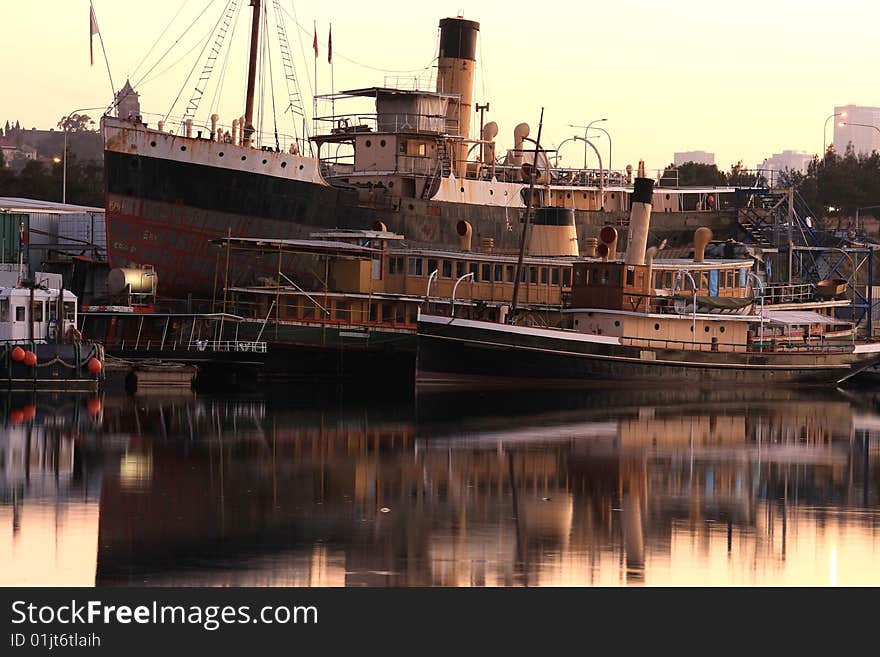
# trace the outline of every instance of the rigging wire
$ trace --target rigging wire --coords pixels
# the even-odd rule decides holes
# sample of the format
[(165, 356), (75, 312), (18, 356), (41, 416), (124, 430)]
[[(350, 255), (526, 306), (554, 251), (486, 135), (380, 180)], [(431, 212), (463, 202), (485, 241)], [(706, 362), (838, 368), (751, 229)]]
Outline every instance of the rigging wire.
[(185, 53), (172, 64), (153, 76), (145, 80), (140, 80), (133, 86), (138, 87), (142, 87), (154, 81), (177, 66), (182, 61), (188, 57), (205, 39), (209, 39), (213, 32), (212, 28), (202, 37)]
[(272, 67), (271, 50), (268, 45), (268, 8), (265, 8), (266, 12), (264, 15), (264, 22), (266, 37), (267, 48), (266, 52), (269, 68), (270, 89), (272, 105), (272, 113), (276, 148), (276, 152), (280, 152), (280, 143), (279, 139), (277, 115), (274, 88), (274, 77)]
[(145, 62), (176, 19), (187, 4), (188, 4), (189, 0), (184, 0), (178, 10), (174, 15), (160, 34), (153, 44), (128, 77), (130, 78), (136, 75), (138, 71)]
[(164, 52), (148, 71), (143, 74), (138, 82), (134, 85), (135, 87), (140, 86), (143, 81), (170, 52), (190, 30), (193, 26), (205, 13), (214, 2), (214, 0), (208, 0), (208, 2), (202, 10), (196, 17), (184, 30), (174, 43)]
[[(256, 122), (257, 128), (257, 143), (262, 147), (262, 139), (264, 118), (265, 100), (265, 84), (266, 80), (265, 69), (265, 63), (266, 57), (265, 52), (268, 42), (266, 30), (261, 28), (260, 40), (258, 44), (258, 60), (259, 90), (257, 115), (258, 119)], [(265, 8), (262, 4), (260, 7), (260, 21), (265, 29), (263, 12)]]

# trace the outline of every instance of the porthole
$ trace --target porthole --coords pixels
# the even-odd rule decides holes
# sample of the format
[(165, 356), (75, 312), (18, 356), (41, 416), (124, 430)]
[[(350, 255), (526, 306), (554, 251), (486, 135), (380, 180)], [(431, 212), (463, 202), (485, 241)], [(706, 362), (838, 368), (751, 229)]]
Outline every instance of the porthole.
[(463, 193), (465, 192), (465, 190), (463, 186), (460, 188), (460, 192)]
[(299, 170), (303, 170), (304, 167), (301, 163), (299, 166)]
[(566, 194), (566, 198), (569, 199), (571, 198), (571, 194), (570, 192)]
[(615, 199), (616, 195), (615, 193), (611, 193), (611, 199)]
[(705, 326), (704, 329), (704, 330), (707, 334), (710, 330), (710, 328), (709, 326)]
[(287, 166), (287, 162), (282, 161), (284, 162), (281, 163), (281, 167), (284, 168)]
[(223, 153), (222, 151), (218, 153), (219, 157), (224, 157), (224, 151)]
[(414, 206), (413, 204), (409, 204), (408, 207), (409, 210), (412, 211), (414, 210)]
[(156, 147), (156, 145), (157, 145), (155, 141), (151, 141), (150, 143), (151, 147)]
[(263, 165), (266, 165), (267, 164), (267, 160), (265, 159), (263, 159), (262, 162)]
[(181, 146), (180, 149), (182, 151), (186, 151), (187, 149), (187, 147), (185, 146)]
[(670, 200), (671, 196), (670, 194), (666, 194), (665, 196), (666, 200)]
[(494, 190), (491, 190), (490, 188), (489, 192), (490, 196), (493, 195), (494, 195)]
[(371, 140), (367, 139), (364, 143), (365, 143), (365, 147), (370, 148), (372, 144)]
[(620, 322), (619, 320), (615, 320), (614, 325), (615, 327), (619, 327), (620, 326)]
[(693, 334), (694, 329), (694, 328), (695, 327), (691, 326), (690, 325), (689, 329)]
[(242, 157), (241, 155), (241, 161), (245, 161), (247, 158), (247, 157), (243, 155)]
[(386, 140), (382, 139), (381, 141), (380, 139), (380, 147), (384, 148), (386, 145)]
[(659, 331), (660, 329), (660, 325), (659, 323), (655, 323), (654, 327), (655, 331)]
[(394, 187), (394, 182), (392, 181), (391, 180), (388, 184), (389, 189)]
[(587, 199), (587, 194), (585, 193), (583, 193), (583, 199), (587, 200), (585, 199)]
[(720, 334), (725, 332), (725, 328), (726, 327), (722, 326), (719, 329)]

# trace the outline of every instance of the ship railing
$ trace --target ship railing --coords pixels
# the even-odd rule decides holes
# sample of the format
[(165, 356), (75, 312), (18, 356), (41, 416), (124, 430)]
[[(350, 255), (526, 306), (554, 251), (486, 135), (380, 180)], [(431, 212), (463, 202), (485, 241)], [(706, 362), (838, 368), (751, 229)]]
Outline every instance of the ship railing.
[[(252, 136), (252, 147), (258, 150), (263, 150), (283, 152), (290, 152), (291, 145), (295, 145), (295, 150), (297, 154), (307, 155), (311, 153), (313, 148), (309, 140), (298, 135), (271, 131), (263, 131), (255, 130)], [(176, 116), (168, 116), (152, 113), (143, 113), (140, 118), (143, 124), (152, 129), (158, 129), (159, 122), (162, 121), (162, 132), (183, 137), (186, 133), (186, 125), (184, 117)], [(194, 121), (192, 125), (192, 138), (211, 140), (211, 130), (210, 121)], [(232, 127), (231, 123), (217, 123), (218, 133), (223, 136), (215, 135), (214, 141), (222, 141), (222, 143), (232, 143)], [(241, 131), (239, 126), (238, 133), (240, 139)]]
[(316, 117), (317, 132), (316, 137), (320, 139), (330, 136), (341, 136), (351, 138), (361, 134), (380, 133), (422, 133), (432, 136), (459, 135), (459, 121), (442, 114), (432, 114), (397, 112), (375, 113), (359, 113), (336, 114)]
[(763, 339), (755, 339), (746, 343), (714, 341), (706, 342), (632, 336), (620, 336), (621, 345), (629, 346), (682, 351), (755, 353), (804, 352), (847, 353), (852, 351), (852, 340), (825, 340), (818, 336), (813, 336), (805, 342), (802, 337), (790, 336), (776, 336), (772, 337), (765, 335)]
[(756, 297), (760, 300), (762, 297), (766, 305), (783, 303), (804, 302), (815, 299), (815, 285), (811, 283), (799, 283), (797, 284), (773, 284), (765, 285), (763, 289), (763, 294)]
[(127, 353), (148, 352), (155, 353), (187, 351), (210, 352), (220, 352), (267, 353), (267, 343), (258, 341), (234, 340), (171, 340), (149, 339), (127, 340), (123, 339), (104, 342), (104, 348)]

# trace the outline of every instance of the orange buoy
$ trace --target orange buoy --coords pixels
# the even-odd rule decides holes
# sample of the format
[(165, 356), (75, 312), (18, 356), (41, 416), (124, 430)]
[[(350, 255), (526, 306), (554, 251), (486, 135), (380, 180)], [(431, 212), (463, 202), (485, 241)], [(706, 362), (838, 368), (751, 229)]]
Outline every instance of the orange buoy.
[(93, 415), (97, 415), (100, 411), (102, 406), (100, 400), (96, 398), (91, 398), (86, 401), (86, 408), (89, 413)]
[(11, 351), (11, 356), (12, 360), (18, 362), (22, 361), (25, 356), (25, 350), (20, 347), (21, 346), (17, 346)]
[(32, 351), (26, 351), (22, 362), (28, 366), (34, 366), (37, 362), (37, 358), (36, 354)]
[(36, 408), (33, 404), (29, 404), (21, 407), (21, 411), (24, 420), (32, 420), (36, 415)]
[(101, 361), (96, 358), (92, 357), (87, 363), (87, 370), (92, 374), (97, 374), (101, 371), (103, 367)]
[(10, 421), (14, 424), (19, 424), (24, 421), (24, 415), (21, 409), (13, 409), (10, 413)]

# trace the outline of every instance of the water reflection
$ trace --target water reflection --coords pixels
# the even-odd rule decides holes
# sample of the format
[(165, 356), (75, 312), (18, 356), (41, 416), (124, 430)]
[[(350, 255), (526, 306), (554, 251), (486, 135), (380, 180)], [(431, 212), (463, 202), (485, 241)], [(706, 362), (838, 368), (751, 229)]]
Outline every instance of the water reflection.
[[(7, 401), (5, 434), (0, 443), (0, 554), (7, 565), (3, 583), (41, 583), (190, 585), (399, 586), (426, 585), (466, 586), (784, 584), (855, 585), (880, 583), (880, 499), (878, 473), (880, 419), (875, 392), (606, 390), (602, 391), (420, 395), (413, 406), (396, 406), (338, 396), (321, 406), (300, 392), (286, 390), (273, 397), (105, 397), (100, 400), (54, 398)], [(11, 413), (29, 403), (37, 409), (29, 421)]]

